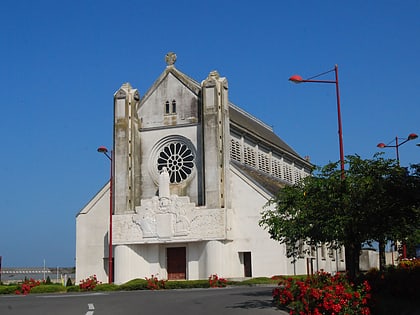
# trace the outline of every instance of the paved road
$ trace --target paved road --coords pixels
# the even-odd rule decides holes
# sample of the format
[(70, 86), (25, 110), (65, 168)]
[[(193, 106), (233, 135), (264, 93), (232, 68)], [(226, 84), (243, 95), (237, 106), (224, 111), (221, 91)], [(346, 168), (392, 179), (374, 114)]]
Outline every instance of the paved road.
[(271, 287), (230, 287), (228, 288), (204, 289), (176, 290), (119, 292), (51, 294), (20, 296), (0, 296), (0, 315), (7, 315), (121, 315), (143, 315), (147, 314), (160, 315), (173, 314), (192, 315), (212, 315), (216, 314), (243, 315), (247, 314), (260, 315), (284, 315), (288, 314), (272, 306), (271, 299)]

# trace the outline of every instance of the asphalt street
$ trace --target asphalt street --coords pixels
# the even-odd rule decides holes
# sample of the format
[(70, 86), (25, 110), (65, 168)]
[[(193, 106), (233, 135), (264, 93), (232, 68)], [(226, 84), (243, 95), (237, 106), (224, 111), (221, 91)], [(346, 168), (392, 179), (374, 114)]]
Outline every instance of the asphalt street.
[(161, 315), (171, 314), (196, 315), (224, 314), (237, 315), (251, 314), (256, 315), (286, 315), (287, 313), (278, 309), (272, 305), (271, 293), (272, 287), (230, 287), (226, 288), (175, 290), (149, 291), (109, 292), (97, 292), (54, 294), (47, 294), (20, 296), (8, 295), (0, 297), (0, 315), (110, 315), (142, 315), (146, 314)]

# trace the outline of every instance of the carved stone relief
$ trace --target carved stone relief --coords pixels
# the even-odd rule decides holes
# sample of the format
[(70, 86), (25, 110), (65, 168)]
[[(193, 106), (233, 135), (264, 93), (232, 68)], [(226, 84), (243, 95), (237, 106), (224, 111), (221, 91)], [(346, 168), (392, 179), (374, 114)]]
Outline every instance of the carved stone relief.
[(173, 194), (170, 198), (164, 197), (155, 197), (146, 200), (142, 200), (141, 206), (136, 208), (136, 214), (113, 215), (113, 244), (119, 244), (161, 242), (189, 241), (211, 239), (225, 239), (225, 209), (208, 209), (196, 207), (190, 201), (188, 197), (180, 197)]

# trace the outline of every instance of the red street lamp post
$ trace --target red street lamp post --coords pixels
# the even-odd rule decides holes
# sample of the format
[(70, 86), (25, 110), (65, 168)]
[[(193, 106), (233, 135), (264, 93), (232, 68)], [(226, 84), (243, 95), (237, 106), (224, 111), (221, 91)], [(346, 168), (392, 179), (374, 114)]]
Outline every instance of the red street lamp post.
[[(383, 148), (395, 148), (396, 150), (396, 157), (398, 167), (400, 164), (399, 151), (399, 147), (409, 141), (418, 138), (418, 135), (414, 133), (410, 133), (407, 138), (398, 138), (398, 136), (395, 137), (395, 145), (393, 145), (382, 143), (377, 144), (377, 147), (382, 149)], [(403, 244), (403, 258), (405, 258), (407, 257), (407, 253), (406, 246), (407, 245)], [(399, 139), (402, 139), (403, 141), (399, 143)]]
[[(344, 168), (345, 164), (344, 157), (343, 138), (342, 129), (341, 110), (340, 101), (339, 87), (338, 74), (338, 65), (335, 65), (334, 69), (325, 72), (312, 77), (308, 79), (304, 79), (299, 75), (294, 75), (289, 78), (289, 81), (296, 83), (330, 83), (335, 84), (336, 90), (337, 103), (338, 125), (339, 144), (340, 156), (340, 162), (342, 174), (342, 178), (344, 178)], [(335, 80), (315, 80), (313, 79), (325, 74), (335, 71)]]
[(113, 205), (113, 197), (112, 193), (113, 189), (113, 168), (112, 161), (113, 163), (112, 156), (113, 154), (111, 150), (111, 157), (108, 153), (108, 149), (106, 147), (102, 146), (97, 149), (98, 153), (103, 153), (110, 161), (111, 162), (110, 181), (110, 199), (109, 226), (109, 241), (108, 274), (108, 282), (109, 284), (113, 283), (113, 252), (112, 231), (112, 225)]
[[(410, 133), (407, 138), (401, 138), (395, 137), (395, 145), (393, 145), (382, 143), (380, 143), (376, 146), (379, 148), (396, 148), (396, 157), (398, 165), (399, 165), (400, 161), (399, 156), (399, 147), (409, 141), (418, 138), (418, 135), (414, 133)], [(399, 143), (399, 139), (401, 139), (404, 141)]]

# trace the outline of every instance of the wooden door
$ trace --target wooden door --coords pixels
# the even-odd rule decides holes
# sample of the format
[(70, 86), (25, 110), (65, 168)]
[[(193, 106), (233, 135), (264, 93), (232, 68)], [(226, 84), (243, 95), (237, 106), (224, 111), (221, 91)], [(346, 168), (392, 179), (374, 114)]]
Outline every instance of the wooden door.
[(173, 248), (167, 248), (167, 266), (168, 280), (177, 280), (186, 279), (186, 247), (175, 247)]
[(251, 252), (243, 252), (244, 268), (244, 276), (247, 277), (252, 277), (252, 269), (251, 256)]

